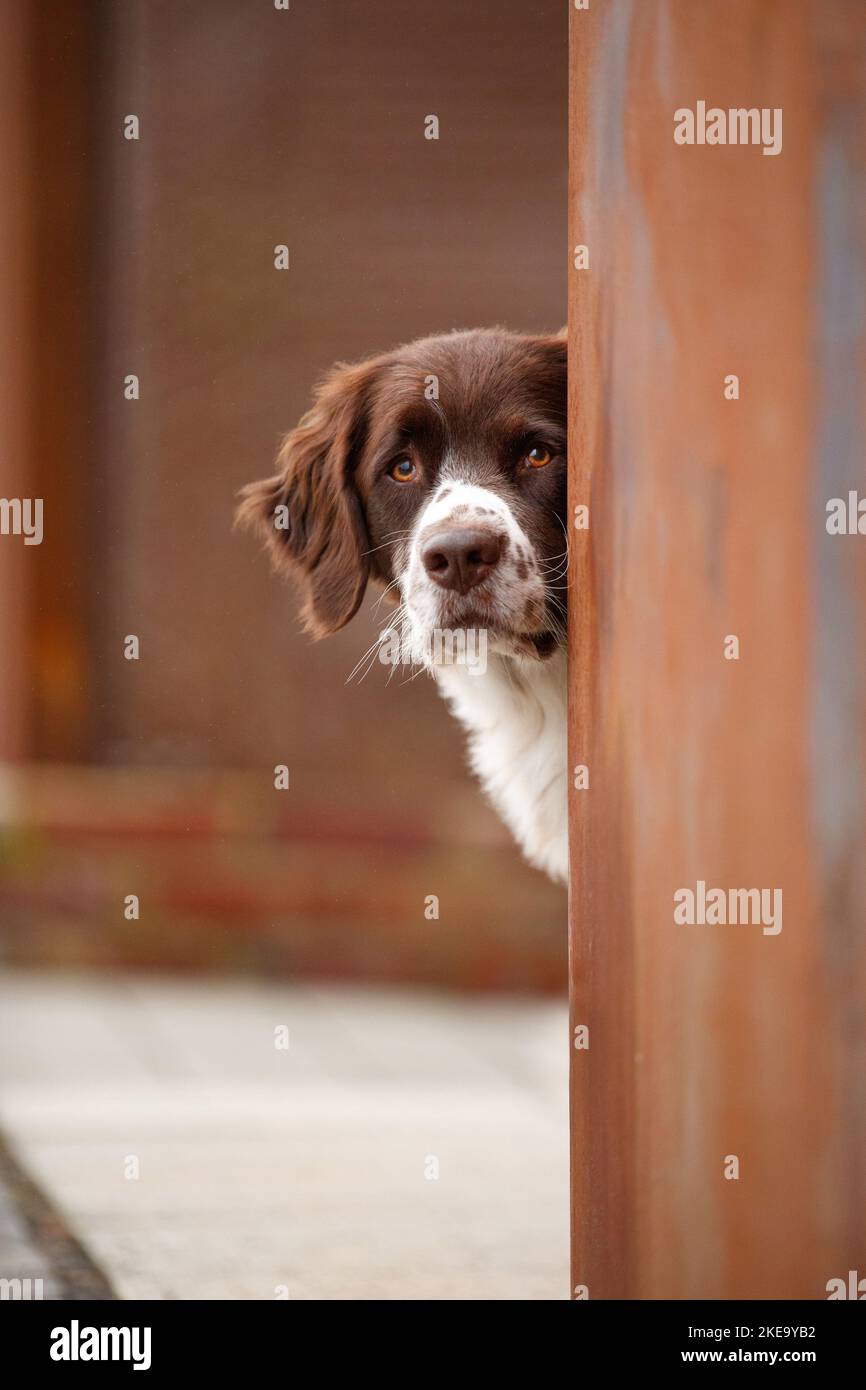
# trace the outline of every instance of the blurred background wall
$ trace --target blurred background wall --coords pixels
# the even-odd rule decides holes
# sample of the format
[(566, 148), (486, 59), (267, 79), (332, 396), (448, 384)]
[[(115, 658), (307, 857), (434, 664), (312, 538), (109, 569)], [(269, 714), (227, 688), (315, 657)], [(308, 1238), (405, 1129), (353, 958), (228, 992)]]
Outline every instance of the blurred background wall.
[[(6, 1), (0, 129), (9, 196), (0, 220), (4, 381), (12, 383), (0, 461), (0, 496), (44, 497), (45, 541), (37, 548), (0, 536), (0, 747), (0, 947), (6, 960), (228, 968), (546, 990), (564, 988), (564, 897), (520, 859), (465, 769), (461, 736), (429, 682), (375, 668), (362, 683), (345, 681), (378, 629), (371, 602), (337, 638), (313, 646), (300, 634), (294, 599), (250, 541), (230, 529), (237, 487), (269, 471), (279, 438), (305, 410), (313, 383), (335, 359), (360, 357), (416, 335), (488, 323), (549, 332), (565, 322), (567, 15), (559, 0), (442, 0), (429, 8), (376, 0), (293, 0), (288, 11), (230, 0)], [(274, 765), (290, 767), (290, 790), (274, 790)], [(124, 660), (126, 635), (140, 637), (140, 661)], [(123, 139), (124, 117), (139, 116), (140, 140)], [(290, 269), (274, 270), (274, 246), (289, 246)], [(125, 920), (126, 895), (141, 897), (140, 920)], [(124, 399), (124, 378), (139, 376), (140, 400)], [(423, 138), (427, 115), (439, 117), (439, 141)], [(440, 896), (439, 920), (424, 917), (428, 894)]]

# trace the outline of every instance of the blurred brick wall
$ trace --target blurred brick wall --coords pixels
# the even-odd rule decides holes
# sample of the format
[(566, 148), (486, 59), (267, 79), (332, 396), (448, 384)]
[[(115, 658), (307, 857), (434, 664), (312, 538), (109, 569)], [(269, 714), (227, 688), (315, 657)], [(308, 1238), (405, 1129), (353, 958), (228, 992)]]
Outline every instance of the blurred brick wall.
[[(339, 845), (346, 821), (390, 830), (366, 843), (364, 872), (337, 851), (293, 859), (295, 876), (332, 872), (331, 894), (367, 902), (403, 875), (432, 826), (438, 839), (437, 882), (461, 881), (467, 950), (484, 893), (493, 918), (523, 923), (522, 900), (536, 907), (535, 937), (544, 961), (562, 964), (563, 896), (523, 865), (465, 770), (461, 736), (426, 676), (412, 681), (377, 664), (362, 684), (344, 682), (378, 629), (369, 604), (342, 635), (315, 646), (299, 634), (295, 600), (251, 542), (230, 529), (238, 486), (270, 470), (279, 438), (305, 410), (313, 383), (335, 359), (361, 356), (422, 333), (497, 322), (519, 329), (556, 329), (565, 321), (566, 18), (559, 0), (445, 0), (429, 8), (384, 0), (296, 0), (288, 12), (235, 0), (95, 0), (58, 7), (29, 6), (35, 37), (34, 160), (46, 177), (37, 191), (39, 339), (36, 404), (42, 412), (31, 489), (46, 498), (46, 541), (26, 557), (33, 579), (32, 756), (39, 762), (161, 769), (246, 769), (271, 789), (274, 764), (290, 765), (292, 816)], [(72, 774), (67, 787), (84, 835), (67, 865), (98, 886), (106, 842), (87, 836), (106, 791)], [(8, 818), (41, 827), (42, 873), (53, 860), (50, 809), (18, 788)], [(17, 950), (38, 922), (39, 901), (15, 875)], [(400, 890), (415, 902), (438, 887), (413, 869)], [(125, 662), (121, 643), (128, 632), (141, 638), (141, 660)], [(123, 117), (140, 116), (141, 140), (122, 139)], [(273, 269), (276, 243), (290, 246), (291, 270)], [(126, 374), (140, 376), (141, 400), (123, 400)], [(439, 117), (440, 141), (424, 140), (424, 117)], [(509, 903), (496, 890), (503, 873), (516, 876)], [(64, 227), (64, 255), (52, 238)]]
[[(385, 686), (382, 668), (349, 690), (342, 684), (377, 630), (364, 614), (338, 639), (314, 647), (298, 634), (295, 603), (248, 539), (230, 533), (234, 491), (270, 470), (278, 440), (306, 408), (313, 382), (336, 359), (364, 355), (421, 333), (496, 322), (527, 329), (557, 328), (565, 318), (565, 194), (566, 24), (560, 3), (441, 3), (427, 7), (395, 3), (296, 3), (288, 13), (228, 0), (198, 0), (182, 5), (149, 2), (120, 6), (107, 60), (111, 77), (103, 97), (105, 215), (112, 227), (104, 252), (108, 286), (104, 457), (108, 494), (106, 588), (100, 617), (106, 704), (105, 747), (110, 756), (202, 763), (254, 763), (303, 758), (311, 765), (422, 779), (459, 774), (459, 741), (425, 680)], [(139, 631), (147, 657), (135, 669), (114, 659), (118, 637)], [(138, 145), (117, 139), (126, 111), (140, 112), (143, 136)], [(118, 388), (128, 370), (142, 375), (142, 401), (125, 403)], [(289, 245), (292, 269), (281, 274), (272, 267), (274, 244)], [(434, 111), (440, 118), (440, 141), (423, 139), (424, 116)]]

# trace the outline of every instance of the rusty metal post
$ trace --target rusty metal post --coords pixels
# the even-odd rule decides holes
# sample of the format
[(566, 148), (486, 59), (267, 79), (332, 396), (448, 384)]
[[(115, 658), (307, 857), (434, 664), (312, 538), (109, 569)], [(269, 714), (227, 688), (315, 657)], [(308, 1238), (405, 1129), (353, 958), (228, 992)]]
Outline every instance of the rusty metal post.
[[(578, 250), (570, 274), (571, 503), (588, 507), (588, 528), (573, 530), (570, 757), (588, 770), (572, 792), (573, 1296), (597, 1298), (827, 1298), (829, 1281), (866, 1269), (866, 534), (856, 534), (856, 498), (866, 496), (864, 382), (866, 323), (866, 7), (841, 0), (735, 0), (723, 6), (686, 0), (597, 0), (571, 11), (570, 247)], [(855, 534), (830, 534), (832, 499), (841, 498)], [(726, 114), (741, 109), (783, 113), (762, 126)], [(745, 889), (771, 890), (757, 907)]]
[[(18, 0), (3, 7), (4, 40), (0, 48), (0, 146), (4, 171), (5, 194), (0, 201), (0, 377), (4, 385), (4, 402), (0, 417), (0, 497), (8, 501), (31, 496), (32, 486), (30, 413), (33, 387), (33, 344), (31, 324), (33, 312), (32, 256), (33, 204), (36, 177), (28, 135), (33, 105), (28, 62), (32, 28), (32, 5)], [(28, 665), (27, 610), (34, 551), (25, 549), (20, 536), (0, 533), (0, 762), (24, 757), (29, 739), (26, 686)]]

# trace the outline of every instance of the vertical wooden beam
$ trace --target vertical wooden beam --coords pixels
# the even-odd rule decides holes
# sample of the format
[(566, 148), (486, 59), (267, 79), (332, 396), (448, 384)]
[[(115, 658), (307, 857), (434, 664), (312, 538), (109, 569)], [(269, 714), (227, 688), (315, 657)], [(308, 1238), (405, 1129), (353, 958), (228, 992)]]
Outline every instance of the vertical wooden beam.
[[(589, 767), (590, 788), (572, 791), (571, 965), (573, 1025), (588, 1027), (589, 1048), (573, 1049), (573, 1284), (593, 1298), (827, 1298), (827, 1282), (866, 1265), (866, 534), (828, 536), (826, 503), (853, 490), (866, 497), (863, 382), (866, 315), (866, 9), (837, 0), (737, 0), (722, 6), (682, 0), (596, 0), (571, 14), (570, 242), (588, 247), (589, 267), (570, 271), (571, 502), (590, 506), (590, 529), (573, 533), (570, 758)], [(755, 144), (676, 144), (674, 112), (706, 106), (782, 109), (783, 150), (770, 156)], [(708, 888), (781, 890), (782, 931), (766, 934), (761, 924), (677, 924), (674, 893)], [(725, 398), (727, 376), (739, 377), (739, 399)]]
[(45, 500), (46, 536), (33, 569), (30, 638), (33, 670), (31, 710), (33, 752), (39, 758), (71, 762), (85, 760), (92, 752), (93, 688), (93, 645), (95, 569), (107, 524), (96, 474), (99, 427), (109, 389), (103, 378), (94, 392), (93, 374), (99, 348), (97, 306), (103, 292), (97, 251), (102, 239), (93, 169), (95, 94), (100, 91), (105, 74), (97, 65), (95, 37), (102, 7), (93, 0), (66, 0), (61, 21), (54, 7), (34, 6), (32, 48), (27, 61), (33, 85), (30, 131), (37, 175), (33, 230), (35, 370), (33, 423), (34, 484)]
[[(33, 385), (33, 265), (32, 248), (34, 175), (29, 134), (32, 113), (29, 62), (32, 28), (32, 5), (24, 0), (6, 0), (2, 7), (3, 41), (0, 45), (0, 145), (5, 188), (0, 203), (0, 380), (3, 384), (3, 406), (0, 412), (0, 498), (32, 497), (31, 449), (32, 441), (30, 425)], [(34, 548), (25, 548), (19, 537), (0, 536), (0, 761), (22, 759), (29, 744), (27, 684), (28, 661), (27, 607)]]
[(5, 191), (0, 208), (0, 379), (3, 383), (3, 408), (0, 414), (0, 497), (44, 500), (44, 536), (41, 546), (25, 547), (20, 537), (0, 537), (0, 758), (18, 760), (31, 757), (79, 758), (88, 751), (89, 616), (86, 595), (98, 498), (92, 487), (93, 453), (89, 398), (89, 365), (93, 348), (91, 325), (91, 226), (88, 183), (89, 97), (95, 76), (91, 64), (92, 4), (71, 0), (60, 13), (33, 0), (2, 0), (3, 46), (0, 55), (0, 139)]

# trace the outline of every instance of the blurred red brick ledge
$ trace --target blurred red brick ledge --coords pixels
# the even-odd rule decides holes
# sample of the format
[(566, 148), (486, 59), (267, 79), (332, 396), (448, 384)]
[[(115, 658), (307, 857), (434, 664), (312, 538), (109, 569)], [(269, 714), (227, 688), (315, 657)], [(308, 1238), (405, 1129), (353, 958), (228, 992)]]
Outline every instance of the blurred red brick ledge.
[[(508, 841), (480, 811), (471, 783), (424, 815), (423, 798), (414, 799), (411, 819), (372, 808), (358, 788), (316, 776), (314, 797), (308, 784), (296, 795), (274, 791), (269, 770), (242, 772), (39, 766), (7, 768), (0, 775), (0, 957), (8, 962), (93, 967), (265, 972), (300, 978), (362, 979), (488, 990), (559, 992), (565, 984), (565, 897), (541, 876), (528, 873)], [(126, 921), (123, 899), (134, 893), (141, 899), (140, 920)], [(439, 894), (439, 920), (425, 918), (425, 898)]]

